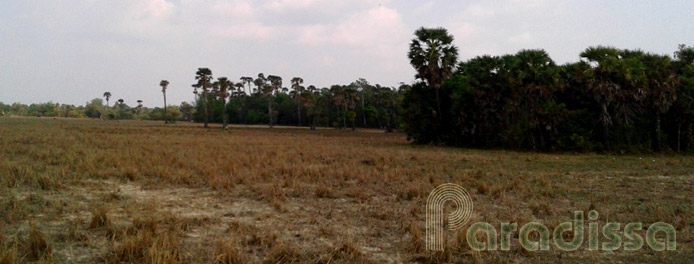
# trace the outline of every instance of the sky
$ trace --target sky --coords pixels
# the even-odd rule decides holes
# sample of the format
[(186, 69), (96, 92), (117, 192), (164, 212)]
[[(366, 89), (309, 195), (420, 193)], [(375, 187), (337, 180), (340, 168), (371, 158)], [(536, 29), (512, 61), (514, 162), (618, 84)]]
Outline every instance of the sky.
[(292, 77), (303, 77), (306, 86), (327, 87), (334, 84), (348, 84), (360, 78), (386, 86), (414, 82), (414, 72), (407, 58), (407, 50), (415, 30), (421, 27), (445, 27), (454, 37), (462, 61), (478, 56), (512, 54), (524, 49), (545, 49), (558, 64), (578, 61), (580, 52), (591, 46), (604, 45), (672, 55), (678, 44), (694, 45), (694, 1), (584, 0), (580, 1), (544, 0), (434, 0), (430, 1), (380, 0), (96, 0), (3, 0), (0, 8), (0, 102), (40, 103), (53, 102), (80, 105), (109, 91), (113, 96), (111, 100), (124, 99), (126, 104), (136, 105), (135, 100), (143, 100), (145, 106), (153, 107), (164, 103), (159, 82), (168, 79), (167, 101), (172, 104), (193, 100), (192, 86), (197, 67), (209, 67), (215, 77), (225, 76), (236, 81), (242, 76), (256, 77), (258, 73), (280, 75), (287, 87)]

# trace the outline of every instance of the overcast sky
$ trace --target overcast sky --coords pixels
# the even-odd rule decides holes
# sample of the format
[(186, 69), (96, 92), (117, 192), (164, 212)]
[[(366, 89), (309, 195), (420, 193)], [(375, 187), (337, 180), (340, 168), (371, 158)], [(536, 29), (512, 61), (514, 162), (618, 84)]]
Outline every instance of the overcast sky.
[(671, 55), (679, 44), (694, 45), (694, 1), (603, 1), (486, 0), (472, 1), (278, 0), (253, 1), (237, 0), (35, 0), (24, 1), (3, 0), (0, 6), (0, 100), (5, 103), (59, 102), (80, 105), (109, 91), (114, 95), (112, 101), (122, 98), (132, 106), (138, 98), (144, 100), (146, 106), (157, 106), (163, 103), (159, 81), (165, 79), (171, 81), (166, 99), (173, 104), (193, 100), (192, 85), (197, 67), (210, 67), (215, 77), (226, 76), (235, 81), (242, 76), (255, 76), (260, 72), (282, 76), (287, 86), (292, 77), (301, 76), (307, 85), (326, 87), (332, 84), (347, 84), (359, 78), (387, 86), (413, 82), (414, 73), (405, 53), (416, 28), (443, 26), (454, 35), (463, 60), (485, 54), (498, 55), (514, 53), (522, 49), (544, 48), (559, 64), (577, 61), (579, 52), (590, 46), (601, 44)]

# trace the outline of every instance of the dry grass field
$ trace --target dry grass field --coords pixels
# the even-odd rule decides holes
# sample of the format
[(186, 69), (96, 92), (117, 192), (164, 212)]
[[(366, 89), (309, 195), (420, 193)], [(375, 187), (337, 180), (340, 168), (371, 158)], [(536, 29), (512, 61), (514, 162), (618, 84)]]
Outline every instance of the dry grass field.
[[(589, 154), (548, 154), (460, 149), (408, 144), (404, 135), (368, 131), (312, 130), (287, 128), (233, 127), (229, 130), (203, 129), (197, 124), (164, 124), (151, 122), (15, 118), (0, 118), (0, 263), (394, 263), (628, 263), (639, 262), (690, 263), (694, 257), (694, 160), (689, 156), (620, 156)], [(426, 201), (429, 192), (441, 183), (457, 183), (469, 191), (475, 206), (471, 222), (486, 221), (498, 226), (502, 221), (522, 224), (537, 220), (552, 229), (560, 223), (572, 220), (574, 210), (598, 210), (600, 227), (607, 222), (642, 222), (645, 226), (660, 221), (673, 225), (677, 232), (677, 250), (657, 252), (646, 246), (637, 251), (589, 251), (586, 245), (573, 253), (556, 250), (529, 252), (520, 247), (516, 235), (510, 251), (472, 251), (465, 241), (465, 232), (450, 231), (445, 252), (426, 251), (424, 242)]]

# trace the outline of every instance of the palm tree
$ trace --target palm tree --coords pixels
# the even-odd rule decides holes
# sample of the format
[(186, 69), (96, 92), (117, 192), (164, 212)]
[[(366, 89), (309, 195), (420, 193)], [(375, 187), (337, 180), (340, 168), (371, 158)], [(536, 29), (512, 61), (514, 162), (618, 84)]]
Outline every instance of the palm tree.
[(194, 92), (194, 102), (196, 105), (197, 107), (198, 97), (198, 91), (197, 89), (199, 88), (198, 84), (193, 84), (190, 86), (194, 88), (193, 94)]
[(452, 74), (454, 70), (458, 55), (458, 49), (453, 44), (454, 37), (444, 28), (425, 28), (423, 27), (414, 32), (415, 37), (410, 44), (410, 49), (408, 55), (411, 64), (417, 72), (416, 77), (426, 81), (428, 85), (434, 88), (435, 92), (437, 107), (437, 117), (442, 114), (439, 92), (441, 86)]
[(584, 75), (588, 78), (588, 86), (593, 95), (594, 100), (601, 106), (601, 113), (598, 119), (603, 128), (603, 142), (608, 149), (609, 147), (609, 127), (612, 123), (612, 121), (608, 108), (615, 100), (616, 95), (619, 85), (613, 79), (618, 67), (619, 54), (617, 49), (606, 47), (590, 47), (579, 55), (586, 59), (591, 66)]
[(558, 69), (555, 64), (549, 56), (544, 50), (523, 50), (517, 53), (513, 62), (510, 81), (512, 85), (518, 88), (519, 98), (517, 106), (517, 111), (524, 116), (529, 128), (534, 148), (544, 148), (546, 140), (545, 135), (557, 130), (559, 120), (554, 116), (550, 116), (548, 108), (554, 105), (555, 100), (554, 93), (559, 81)]
[(612, 117), (610, 114), (610, 106), (613, 106), (615, 116), (620, 118), (626, 126), (630, 125), (630, 120), (637, 110), (638, 106), (645, 96), (645, 76), (642, 66), (640, 52), (625, 52), (614, 48), (598, 46), (599, 47), (590, 47), (581, 53), (581, 57), (587, 60), (590, 68), (584, 73), (588, 80), (588, 88), (592, 92), (594, 100), (600, 105), (601, 109), (599, 120), (603, 127), (603, 142), (608, 150), (609, 148), (609, 128), (612, 124)]
[(333, 95), (333, 103), (342, 111), (343, 127), (341, 128), (346, 128), (348, 110), (353, 110), (356, 104), (355, 103), (358, 93), (353, 86), (345, 86), (335, 85), (330, 88), (330, 90)]
[(141, 114), (141, 110), (143, 105), (142, 106), (143, 101), (141, 100), (137, 100), (136, 102), (138, 103), (137, 108), (138, 111), (137, 112), (138, 115)]
[(109, 100), (111, 96), (112, 96), (110, 92), (106, 92), (103, 94), (103, 98), (104, 96), (107, 102), (107, 108), (109, 105)]
[(162, 91), (164, 99), (164, 113), (163, 117), (166, 125), (168, 123), (167, 114), (166, 94), (166, 90), (169, 84), (170, 83), (166, 80), (162, 80), (161, 82), (160, 80), (160, 86), (162, 87)]
[(223, 130), (227, 129), (227, 122), (226, 103), (226, 99), (229, 95), (228, 90), (234, 87), (232, 82), (226, 77), (219, 77), (215, 83), (213, 85), (219, 89), (219, 94), (218, 94), (222, 101), (222, 106), (223, 104), (222, 110), (223, 124), (222, 128)]
[(298, 77), (294, 77), (291, 81), (292, 85), (292, 88), (296, 98), (297, 107), (297, 111), (298, 125), (301, 126), (301, 97), (304, 90), (304, 87), (300, 85), (303, 84), (304, 80), (302, 78)]
[(648, 80), (648, 94), (647, 98), (649, 106), (655, 114), (655, 132), (656, 138), (653, 146), (655, 151), (661, 151), (661, 116), (667, 112), (677, 99), (677, 87), (679, 83), (670, 59), (668, 56), (664, 56), (652, 54), (644, 54), (643, 60), (646, 71), (646, 76)]
[(682, 139), (685, 139), (684, 143), (685, 149), (689, 144), (689, 139), (692, 131), (694, 131), (692, 127), (692, 120), (694, 116), (694, 46), (687, 46), (681, 43), (674, 55), (675, 59), (673, 63), (678, 79), (679, 86), (677, 90), (678, 96), (674, 106), (673, 111), (677, 121), (677, 152), (680, 152), (683, 144)]
[(241, 82), (237, 82), (239, 83), (234, 83), (232, 88), (236, 92), (232, 93), (236, 95), (235, 97), (242, 97), (246, 96), (245, 89), (245, 85)]
[[(198, 81), (194, 86), (194, 87), (202, 89), (203, 103), (204, 109), (204, 121), (205, 119), (204, 127), (208, 129), (209, 115), (207, 104), (207, 100), (208, 100), (207, 96), (208, 90), (211, 86), (212, 74), (211, 70), (208, 68), (198, 68), (195, 79)], [(197, 90), (193, 91), (196, 92)]]
[(307, 108), (307, 116), (312, 118), (310, 130), (315, 130), (316, 100), (315, 86), (311, 85), (310, 85), (308, 89), (309, 90), (303, 90), (301, 94), (299, 95), (300, 97), (300, 101), (303, 107)]
[(123, 103), (124, 103), (124, 99), (118, 99), (117, 101), (119, 105), (119, 108), (122, 107)]
[(273, 126), (273, 117), (274, 113), (272, 110), (272, 102), (273, 96), (275, 91), (279, 90), (282, 86), (282, 78), (278, 76), (272, 75), (267, 76), (267, 81), (270, 81), (269, 85), (266, 84), (263, 89), (268, 101), (268, 102), (269, 125), (271, 129)]
[[(253, 80), (253, 83), (256, 87), (256, 92), (260, 93), (261, 91), (262, 93), (263, 88), (267, 82), (267, 80), (263, 73), (259, 73), (257, 76), (257, 78)], [(250, 84), (249, 85), (250, 87)]]
[(251, 84), (253, 83), (254, 79), (251, 77), (250, 77), (245, 76), (240, 78), (242, 84), (244, 84), (245, 83), (248, 87), (248, 95), (251, 95), (252, 93)]
[(359, 78), (354, 84), (356, 85), (361, 95), (361, 109), (363, 120), (363, 126), (366, 127), (367, 125), (365, 109), (365, 94), (367, 89), (369, 85), (368, 81), (367, 81), (363, 78)]

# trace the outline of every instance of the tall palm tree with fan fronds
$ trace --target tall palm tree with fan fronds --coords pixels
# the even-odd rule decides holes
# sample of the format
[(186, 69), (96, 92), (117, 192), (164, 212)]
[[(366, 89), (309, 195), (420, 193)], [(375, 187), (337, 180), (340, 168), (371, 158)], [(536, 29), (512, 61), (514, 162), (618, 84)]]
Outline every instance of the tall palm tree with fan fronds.
[(197, 83), (193, 85), (196, 88), (201, 88), (202, 92), (204, 112), (204, 127), (208, 129), (209, 118), (209, 114), (207, 105), (207, 101), (208, 89), (211, 88), (212, 73), (209, 68), (198, 68), (195, 79), (197, 80)]
[(162, 80), (161, 82), (160, 80), (160, 86), (162, 87), (162, 91), (164, 99), (164, 113), (163, 117), (166, 125), (168, 122), (167, 115), (167, 111), (166, 94), (166, 90), (169, 84), (170, 83), (166, 80)]
[(227, 120), (226, 103), (226, 99), (229, 95), (229, 90), (233, 88), (234, 84), (226, 77), (219, 77), (215, 83), (213, 84), (218, 90), (218, 96), (221, 98), (222, 102), (222, 114), (223, 124), (222, 128), (223, 130), (227, 129)]
[(411, 64), (417, 72), (416, 77), (425, 81), (429, 86), (434, 88), (436, 98), (438, 117), (442, 114), (439, 92), (441, 86), (447, 79), (451, 77), (454, 71), (458, 56), (458, 49), (453, 44), (454, 37), (444, 28), (426, 28), (422, 27), (414, 32), (415, 37), (410, 44), (410, 48), (408, 55)]

